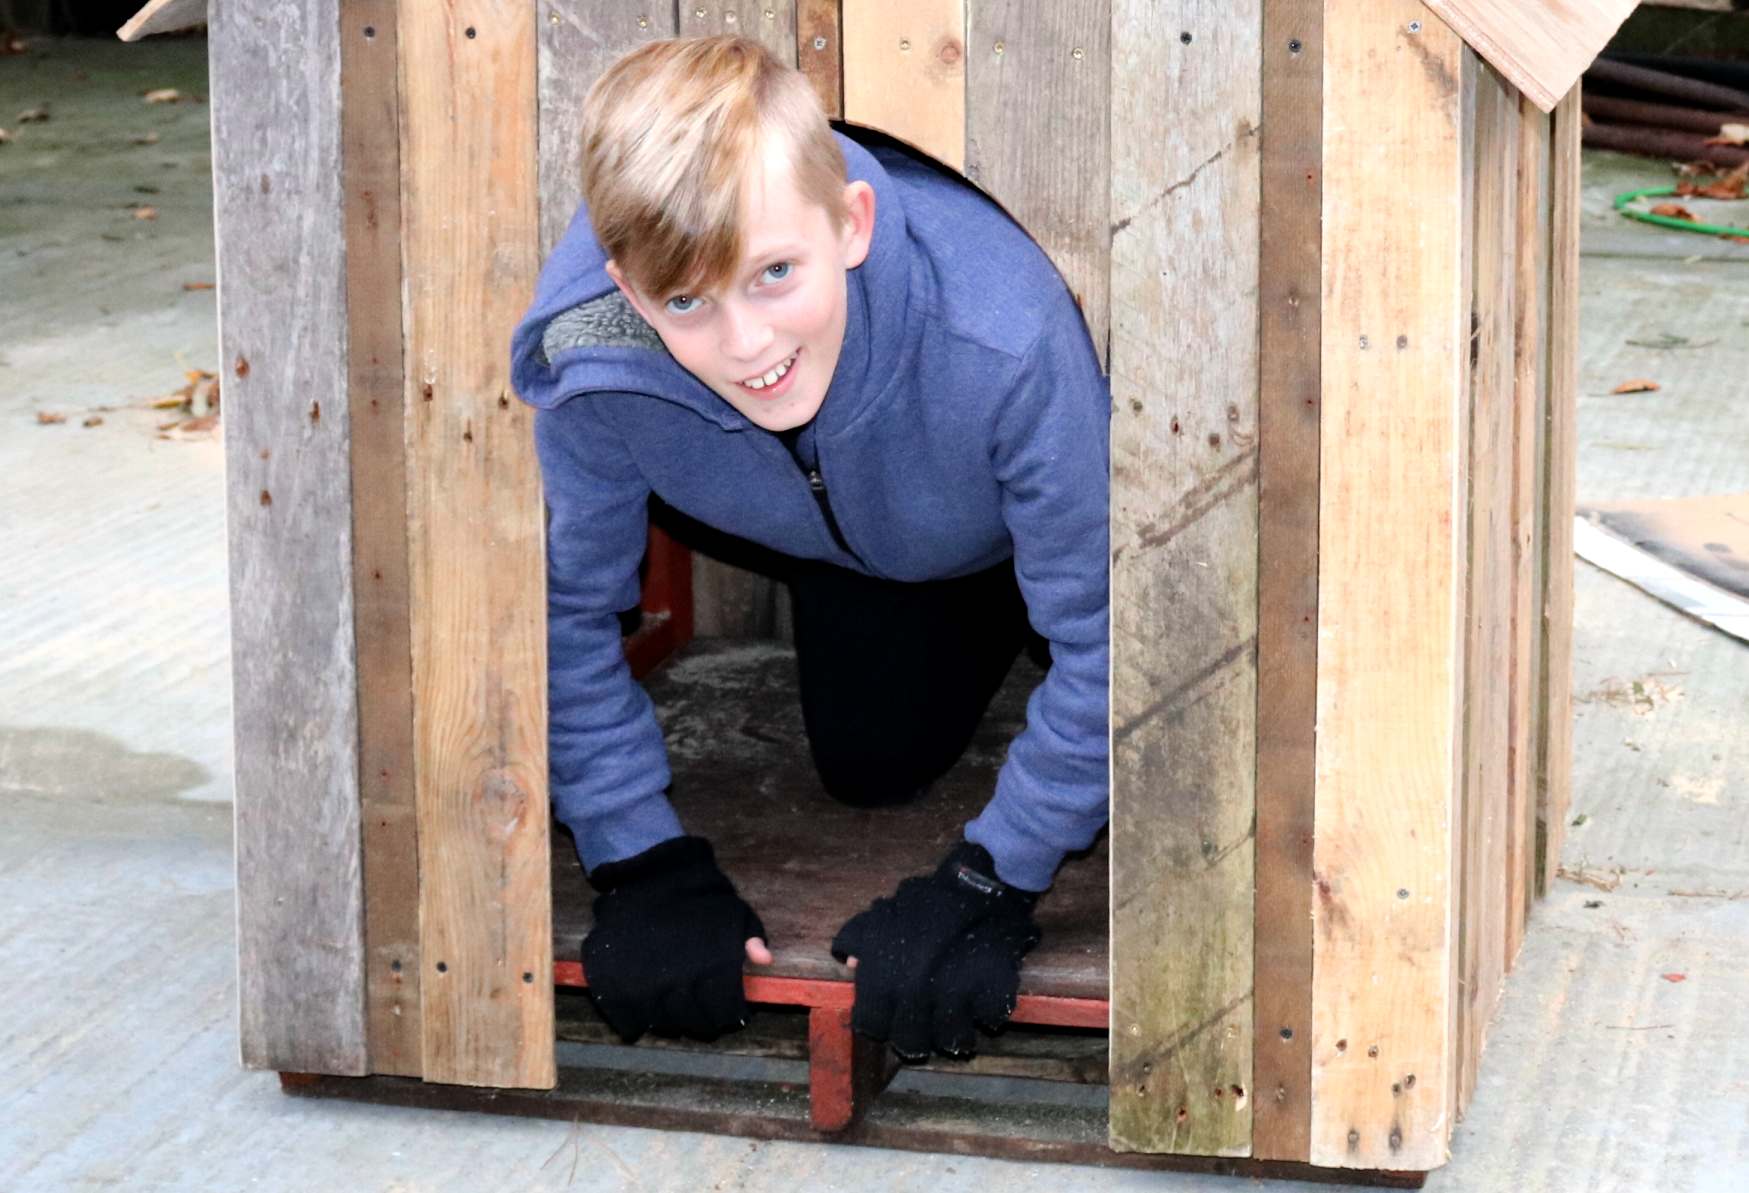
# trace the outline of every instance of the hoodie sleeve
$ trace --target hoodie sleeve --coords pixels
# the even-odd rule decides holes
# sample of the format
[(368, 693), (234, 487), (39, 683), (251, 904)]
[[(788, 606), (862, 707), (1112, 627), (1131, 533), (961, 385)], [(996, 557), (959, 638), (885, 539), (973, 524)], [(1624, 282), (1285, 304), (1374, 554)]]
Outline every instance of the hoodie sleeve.
[(536, 412), (535, 438), (549, 513), (547, 552), (550, 781), (554, 814), (573, 831), (585, 870), (630, 856), (684, 832), (665, 792), (671, 781), (666, 752), (650, 698), (631, 674), (623, 652), (617, 613), (638, 605), (638, 571), (647, 540), (649, 488), (617, 433), (605, 423), (589, 398), (579, 398)]
[(1109, 817), (1108, 718), (1109, 387), (1078, 314), (1053, 319), (1025, 355), (999, 417), (992, 457), (1002, 491), (1003, 517), (1012, 537), (1017, 577), (1033, 628), (1050, 641), (1052, 663), (1045, 679), (1028, 699), (1026, 728), (1013, 741), (990, 802), (966, 828), (965, 838), (990, 850), (1001, 880), (1030, 891), (1046, 889), (1066, 852), (1089, 846)]

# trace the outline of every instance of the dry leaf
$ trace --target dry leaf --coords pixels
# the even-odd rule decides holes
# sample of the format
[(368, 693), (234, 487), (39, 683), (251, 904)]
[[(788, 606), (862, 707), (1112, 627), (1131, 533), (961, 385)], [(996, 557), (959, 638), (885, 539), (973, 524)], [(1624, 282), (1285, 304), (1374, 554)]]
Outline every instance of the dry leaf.
[(1658, 391), (1660, 387), (1659, 383), (1653, 380), (1645, 379), (1637, 379), (1624, 382), (1612, 389), (1611, 394), (1625, 394)]
[(1694, 221), (1696, 217), (1688, 209), (1676, 204), (1658, 204), (1651, 209), (1651, 214), (1661, 216), (1689, 221)]
[(9, 34), (0, 38), (0, 55), (20, 55), (27, 52), (27, 43), (20, 37), (14, 34)]
[(158, 143), (159, 139), (159, 135), (155, 132), (148, 132), (148, 133), (131, 138), (131, 143), (135, 145), (152, 145)]
[(172, 103), (181, 102), (185, 97), (179, 90), (172, 88), (150, 90), (143, 95), (144, 102), (151, 104)]
[(93, 415), (88, 417), (83, 421), (82, 426), (88, 428), (98, 426), (103, 424), (104, 420), (101, 415)]
[(9, 143), (12, 139), (11, 134), (4, 128), (0, 128), (0, 144), (4, 144)]
[(1686, 980), (1687, 975), (1683, 973), (1665, 973), (1660, 976), (1668, 982), (1679, 983)]
[(1708, 139), (1705, 143), (1709, 145), (1718, 145), (1741, 146), (1749, 142), (1749, 124), (1737, 123), (1726, 123), (1721, 126), (1718, 134), (1714, 137)]
[(215, 283), (211, 282), (184, 282), (181, 288), (185, 291), (203, 291), (215, 289)]
[(51, 116), (45, 107), (37, 107), (21, 112), (17, 118), (17, 123), (21, 125), (32, 123), (46, 122)]
[(141, 205), (133, 209), (133, 217), (137, 220), (155, 220), (159, 217), (157, 208), (147, 205)]
[(66, 416), (62, 414), (45, 411), (37, 411), (37, 421), (39, 425), (52, 425), (64, 423), (66, 420)]

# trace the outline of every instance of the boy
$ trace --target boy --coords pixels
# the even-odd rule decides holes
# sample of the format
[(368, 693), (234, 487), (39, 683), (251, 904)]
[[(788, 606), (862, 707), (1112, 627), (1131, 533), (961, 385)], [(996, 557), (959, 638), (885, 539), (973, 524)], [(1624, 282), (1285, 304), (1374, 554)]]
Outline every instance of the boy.
[(1023, 956), (1040, 938), (1031, 910), (1066, 852), (1089, 846), (1107, 819), (1107, 516), (1109, 391), (1075, 302), (1041, 250), (994, 204), (967, 185), (889, 148), (866, 149), (830, 128), (807, 81), (749, 40), (717, 37), (649, 43), (621, 59), (594, 85), (585, 104), (584, 203), (547, 265), (512, 346), (514, 386), (532, 406), (548, 505), (551, 758), (554, 813), (573, 830), (597, 904), (583, 959), (597, 1007), (628, 1042), (646, 1031), (711, 1038), (745, 1023), (742, 963), (770, 964), (761, 923), (715, 864), (709, 842), (686, 834), (664, 794), (671, 777), (650, 702), (623, 662), (616, 613), (634, 606), (651, 492), (689, 516), (789, 556), (804, 722), (826, 792), (864, 808), (914, 799), (956, 760), (1032, 626), (1050, 642), (1051, 662), (986, 807), (933, 874), (908, 878), (842, 927), (831, 951), (855, 970), (854, 1027), (908, 1057), (972, 1052), (977, 1022), (994, 1031), (1012, 1014)]

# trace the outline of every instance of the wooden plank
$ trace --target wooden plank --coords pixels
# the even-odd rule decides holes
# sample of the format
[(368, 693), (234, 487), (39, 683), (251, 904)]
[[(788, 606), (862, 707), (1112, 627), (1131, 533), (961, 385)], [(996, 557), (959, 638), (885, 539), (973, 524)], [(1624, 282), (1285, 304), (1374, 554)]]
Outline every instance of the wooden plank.
[(359, 1075), (367, 1071), (350, 500), (338, 10), (333, 0), (261, 11), (221, 5), (209, 30), (221, 354), (226, 370), (225, 438), (231, 609), (241, 1056), (245, 1066)]
[(1322, 0), (1265, 0), (1263, 11), (1260, 312), (1259, 515), (1257, 739), (1256, 990), (1253, 1157), (1304, 1161), (1309, 1154), (1311, 1043), (1313, 849), (1320, 383)]
[(181, 31), (208, 22), (208, 0), (150, 0), (117, 31), (118, 38), (125, 42), (136, 41), (148, 36)]
[(1638, 0), (1590, 0), (1586, 3), (1573, 3), (1568, 0), (1425, 0), (1426, 7), (1438, 15), (1487, 61), (1545, 112), (1552, 110), (1558, 100), (1571, 89), (1635, 7)]
[(547, 18), (539, 24), (538, 75), (540, 253), (544, 257), (554, 249), (582, 200), (581, 158), (582, 106), (589, 87), (612, 62), (644, 42), (676, 36), (677, 24), (672, 6), (646, 7), (609, 0), (545, 0), (541, 7)]
[(796, 0), (681, 0), (678, 4), (679, 34), (685, 37), (723, 35), (744, 36), (759, 42), (781, 61), (792, 68), (797, 66), (796, 19)]
[(1467, 303), (1461, 285), (1460, 41), (1414, 0), (1330, 0), (1325, 7), (1321, 476), (1320, 500), (1311, 1162), (1330, 1167), (1425, 1169), (1444, 1163), (1452, 1118), (1446, 1079), (1452, 1044), (1450, 979), (1462, 628), (1461, 389)]
[(1242, 1156), (1250, 1151), (1252, 1108), (1256, 664), (1259, 170), (1261, 0), (1236, 5), (1195, 0), (1166, 22), (1147, 0), (1114, 0), (1112, 11), (1112, 683), (1113, 1021), (1110, 1140), (1118, 1150)]
[(843, 71), (840, 0), (797, 0), (797, 64), (813, 85), (827, 115), (831, 120), (843, 117)]
[(555, 1080), (548, 842), (545, 594), (542, 508), (530, 410), (509, 394), (504, 338), (529, 302), (538, 263), (535, 8), (531, 5), (496, 6), (487, 0), (459, 0), (451, 6), (403, 6), (399, 26), (403, 182), (403, 256), (407, 302), (407, 451), (417, 798), (421, 881), (423, 1068), (427, 1081), (550, 1089)]
[(340, 32), (346, 253), (348, 372), (351, 455), (354, 613), (358, 684), (358, 746), (365, 895), (366, 1002), (371, 1072), (417, 1077), (422, 1073), (417, 822), (413, 768), (413, 707), (407, 550), (396, 7), (390, 0), (358, 0), (342, 7)]
[(1472, 1096), (1485, 1034), (1503, 982), (1507, 912), (1509, 737), (1513, 559), (1515, 309), (1514, 305), (1519, 96), (1498, 72), (1483, 63), (1475, 74), (1473, 225), (1470, 234), (1472, 265), (1468, 511), (1466, 649), (1463, 681), (1464, 841), (1468, 857), (1458, 909), (1460, 978), (1457, 1108), (1460, 1115)]
[(847, 121), (881, 130), (910, 144), (956, 170), (964, 170), (966, 121), (965, 0), (842, 0), (844, 117)]
[(1039, 5), (1022, 0), (971, 0), (967, 7), (966, 176), (1005, 206), (1050, 256), (1077, 300), (1103, 365), (1109, 352), (1109, 164), (1110, 0)]
[(1572, 751), (1571, 659), (1573, 646), (1573, 518), (1576, 495), (1576, 469), (1580, 220), (1581, 216), (1580, 89), (1577, 85), (1556, 107), (1551, 126), (1551, 213), (1548, 413), (1545, 428), (1546, 453), (1544, 494), (1546, 537), (1541, 545), (1548, 572), (1542, 607), (1541, 723), (1538, 764), (1538, 813), (1539, 895), (1552, 887), (1559, 862), (1571, 797)]
[(1512, 403), (1513, 472), (1511, 494), (1511, 650), (1508, 731), (1505, 970), (1512, 970), (1520, 949), (1534, 891), (1535, 828), (1535, 721), (1537, 714), (1534, 687), (1538, 648), (1537, 508), (1539, 504), (1538, 425), (1543, 407), (1540, 397), (1545, 357), (1540, 282), (1546, 276), (1548, 117), (1520, 95), (1516, 167), (1516, 241), (1514, 249), (1514, 389)]

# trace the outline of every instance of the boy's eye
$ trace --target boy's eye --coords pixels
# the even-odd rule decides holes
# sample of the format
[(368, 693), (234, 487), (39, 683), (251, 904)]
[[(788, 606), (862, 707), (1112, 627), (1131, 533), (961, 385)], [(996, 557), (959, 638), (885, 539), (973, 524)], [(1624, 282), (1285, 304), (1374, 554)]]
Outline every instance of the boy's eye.
[(787, 277), (793, 268), (792, 263), (786, 261), (772, 264), (766, 268), (765, 273), (770, 281), (780, 281)]
[(694, 309), (698, 300), (694, 296), (684, 295), (677, 295), (667, 301), (667, 307), (672, 314), (685, 314)]

